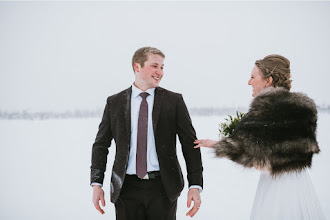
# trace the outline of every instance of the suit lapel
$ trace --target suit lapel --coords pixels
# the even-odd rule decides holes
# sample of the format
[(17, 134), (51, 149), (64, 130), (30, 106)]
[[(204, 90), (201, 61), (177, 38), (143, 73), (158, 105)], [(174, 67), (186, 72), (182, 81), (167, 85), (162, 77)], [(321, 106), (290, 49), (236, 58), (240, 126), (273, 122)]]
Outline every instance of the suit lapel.
[(160, 112), (163, 99), (163, 89), (159, 87), (158, 86), (155, 90), (155, 94), (153, 110), (152, 114), (153, 124), (154, 134), (156, 134), (156, 130), (159, 117)]
[(124, 115), (126, 127), (127, 135), (130, 144), (131, 132), (131, 99), (132, 87), (129, 88), (125, 90), (123, 99)]

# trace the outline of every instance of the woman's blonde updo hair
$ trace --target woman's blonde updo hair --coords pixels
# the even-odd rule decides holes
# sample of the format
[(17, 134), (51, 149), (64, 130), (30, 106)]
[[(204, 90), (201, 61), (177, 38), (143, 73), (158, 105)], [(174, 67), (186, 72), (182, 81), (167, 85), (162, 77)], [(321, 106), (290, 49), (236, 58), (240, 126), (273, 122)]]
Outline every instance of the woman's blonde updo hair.
[(289, 78), (291, 77), (290, 70), (290, 61), (286, 58), (280, 55), (272, 54), (274, 55), (269, 55), (262, 59), (255, 62), (255, 64), (261, 71), (262, 76), (265, 78), (272, 77), (273, 81), (272, 85), (275, 87), (283, 87), (289, 90), (291, 89), (291, 84), (292, 80)]

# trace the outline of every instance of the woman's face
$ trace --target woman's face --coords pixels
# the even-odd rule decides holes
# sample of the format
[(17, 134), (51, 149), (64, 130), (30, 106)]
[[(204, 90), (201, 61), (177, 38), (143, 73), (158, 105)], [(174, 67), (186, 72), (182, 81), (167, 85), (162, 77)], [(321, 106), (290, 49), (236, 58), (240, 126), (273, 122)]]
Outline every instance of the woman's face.
[(255, 65), (253, 69), (252, 70), (251, 77), (248, 82), (248, 85), (251, 85), (253, 89), (252, 96), (254, 97), (261, 91), (270, 85), (268, 80), (263, 78), (261, 74), (261, 72), (259, 68)]

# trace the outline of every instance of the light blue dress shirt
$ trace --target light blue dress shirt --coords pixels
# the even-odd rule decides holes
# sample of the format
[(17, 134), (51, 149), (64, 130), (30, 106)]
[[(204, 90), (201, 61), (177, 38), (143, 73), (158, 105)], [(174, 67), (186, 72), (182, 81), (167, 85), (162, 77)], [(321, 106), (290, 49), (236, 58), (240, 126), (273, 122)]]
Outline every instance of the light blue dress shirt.
[(133, 84), (132, 88), (131, 103), (131, 134), (130, 151), (128, 164), (126, 173), (131, 175), (136, 173), (136, 161), (137, 143), (138, 121), (140, 107), (142, 100), (140, 93), (146, 92), (150, 95), (146, 99), (148, 106), (148, 116), (147, 151), (147, 172), (159, 171), (159, 165), (158, 158), (156, 150), (154, 133), (152, 119), (152, 113), (154, 102), (155, 87), (144, 91), (143, 91), (138, 88)]

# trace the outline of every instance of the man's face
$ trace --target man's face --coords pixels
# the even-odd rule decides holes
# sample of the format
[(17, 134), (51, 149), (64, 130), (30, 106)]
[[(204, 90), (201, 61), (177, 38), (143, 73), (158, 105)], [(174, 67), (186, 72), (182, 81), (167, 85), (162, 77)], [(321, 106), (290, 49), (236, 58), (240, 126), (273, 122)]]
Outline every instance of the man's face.
[(135, 86), (144, 91), (148, 89), (158, 87), (159, 83), (163, 77), (163, 73), (164, 59), (162, 56), (155, 54), (149, 54), (148, 57), (147, 61), (145, 61), (144, 66), (145, 67), (141, 67), (141, 65), (137, 63), (134, 64), (135, 76)]

